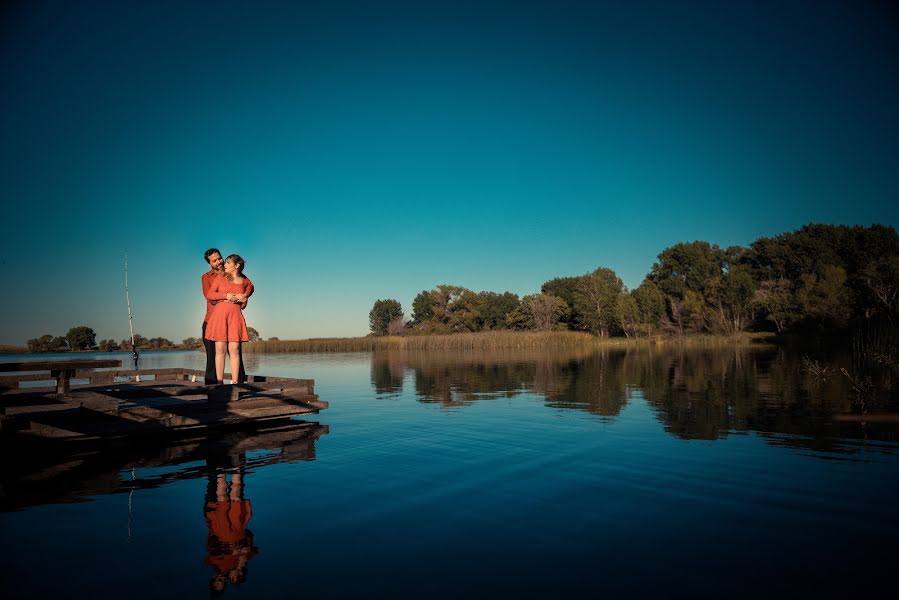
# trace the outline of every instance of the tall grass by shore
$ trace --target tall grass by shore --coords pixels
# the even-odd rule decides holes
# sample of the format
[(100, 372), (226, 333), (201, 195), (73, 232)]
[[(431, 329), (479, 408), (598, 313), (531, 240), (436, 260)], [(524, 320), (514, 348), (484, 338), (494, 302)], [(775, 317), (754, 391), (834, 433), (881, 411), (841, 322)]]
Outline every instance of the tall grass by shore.
[(353, 352), (363, 352), (389, 350), (409, 350), (413, 351), (444, 350), (542, 349), (571, 348), (660, 346), (683, 347), (721, 347), (739, 345), (753, 345), (767, 341), (771, 336), (767, 334), (743, 334), (735, 336), (701, 335), (641, 338), (602, 338), (583, 332), (532, 332), (498, 331), (494, 332), (463, 333), (448, 335), (430, 335), (341, 338), (320, 338), (300, 340), (286, 340), (258, 341), (245, 344), (243, 351), (253, 353)]
[(0, 354), (21, 354), (28, 353), (28, 348), (26, 347), (11, 345), (6, 345), (0, 344)]

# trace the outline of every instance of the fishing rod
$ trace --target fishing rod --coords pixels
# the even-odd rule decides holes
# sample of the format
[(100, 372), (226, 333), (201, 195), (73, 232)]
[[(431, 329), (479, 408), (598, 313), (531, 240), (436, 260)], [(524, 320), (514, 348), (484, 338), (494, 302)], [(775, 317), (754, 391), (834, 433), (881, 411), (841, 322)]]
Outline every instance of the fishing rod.
[[(128, 284), (128, 272), (127, 251), (124, 258), (124, 267), (125, 289), (126, 301), (128, 312), (128, 318), (131, 341), (133, 353), (132, 357), (134, 364), (134, 369), (138, 371), (139, 354), (135, 343), (135, 339), (133, 329), (133, 323)], [(140, 382), (140, 376), (136, 374), (136, 381)]]

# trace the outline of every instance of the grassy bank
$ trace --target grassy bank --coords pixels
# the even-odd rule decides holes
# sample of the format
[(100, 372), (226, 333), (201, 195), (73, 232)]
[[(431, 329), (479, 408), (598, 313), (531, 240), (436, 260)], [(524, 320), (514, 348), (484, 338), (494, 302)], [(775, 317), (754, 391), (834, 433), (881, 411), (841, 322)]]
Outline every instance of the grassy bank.
[(501, 331), (444, 335), (394, 336), (345, 338), (321, 338), (301, 340), (256, 341), (244, 345), (244, 351), (254, 353), (329, 352), (359, 352), (389, 350), (408, 350), (415, 351), (438, 350), (473, 350), (625, 347), (650, 346), (693, 347), (719, 347), (739, 345), (752, 345), (765, 342), (771, 337), (767, 334), (743, 334), (736, 336), (722, 336), (702, 335), (642, 338), (601, 338), (587, 333), (575, 332), (531, 332)]
[(26, 347), (10, 345), (0, 345), (0, 354), (21, 354), (28, 353), (28, 348)]

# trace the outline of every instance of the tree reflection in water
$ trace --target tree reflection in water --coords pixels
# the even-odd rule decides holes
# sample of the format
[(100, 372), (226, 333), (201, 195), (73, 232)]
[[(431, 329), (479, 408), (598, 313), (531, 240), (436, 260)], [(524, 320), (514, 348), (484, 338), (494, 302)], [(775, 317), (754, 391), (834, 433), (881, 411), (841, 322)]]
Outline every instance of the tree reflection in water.
[[(645, 401), (667, 432), (679, 438), (711, 440), (754, 431), (773, 444), (837, 452), (852, 452), (848, 439), (898, 440), (896, 421), (889, 417), (886, 422), (866, 422), (853, 402), (849, 380), (839, 375), (822, 380), (803, 369), (801, 353), (778, 347), (694, 349), (643, 348), (635, 349), (578, 350), (572, 351), (374, 353), (371, 368), (371, 382), (379, 397), (400, 397), (408, 377), (418, 401), (449, 407), (461, 407), (493, 398), (510, 398), (526, 392), (540, 394), (551, 408), (580, 410), (613, 421), (631, 401)], [(883, 387), (866, 399), (869, 413), (895, 415), (899, 410), (897, 392)], [(828, 358), (829, 372), (839, 374), (839, 367), (850, 364), (850, 356), (837, 354)]]

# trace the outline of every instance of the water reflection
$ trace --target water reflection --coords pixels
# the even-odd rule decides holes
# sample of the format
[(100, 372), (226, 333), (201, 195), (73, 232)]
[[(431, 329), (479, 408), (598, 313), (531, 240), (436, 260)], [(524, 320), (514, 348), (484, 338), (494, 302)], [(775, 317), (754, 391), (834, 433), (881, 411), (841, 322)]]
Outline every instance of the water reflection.
[(139, 446), (120, 446), (100, 445), (62, 452), (47, 452), (46, 446), (6, 442), (2, 450), (4, 456), (17, 456), (16, 461), (9, 461), (0, 472), (0, 511), (18, 510), (30, 506), (43, 504), (81, 502), (100, 494), (127, 493), (135, 490), (155, 488), (177, 481), (232, 474), (237, 473), (242, 477), (250, 470), (274, 463), (315, 459), (315, 441), (328, 431), (328, 427), (314, 422), (284, 421), (269, 427), (247, 431), (234, 431)]
[(248, 527), (252, 512), (251, 500), (244, 498), (244, 468), (239, 464), (231, 474), (229, 483), (227, 473), (209, 470), (204, 514), (208, 530), (206, 565), (213, 567), (215, 573), (210, 582), (210, 591), (214, 594), (222, 594), (228, 584), (241, 584), (247, 579), (247, 562), (259, 552), (253, 544), (254, 539), (252, 531)]
[[(899, 440), (895, 416), (899, 408), (897, 394), (886, 387), (866, 398), (869, 415), (861, 416), (852, 395), (852, 383), (838, 371), (851, 360), (848, 356), (832, 355), (826, 359), (831, 377), (814, 376), (802, 367), (802, 356), (779, 347), (684, 350), (647, 348), (627, 350), (481, 353), (379, 353), (372, 357), (371, 378), (374, 389), (382, 397), (398, 396), (409, 382), (418, 401), (456, 408), (495, 398), (510, 398), (526, 392), (540, 394), (549, 408), (581, 410), (612, 422), (631, 401), (646, 401), (666, 432), (681, 439), (717, 440), (737, 433), (756, 432), (775, 445), (841, 452), (853, 452), (854, 445), (846, 440), (895, 441)], [(891, 453), (891, 444), (880, 449)]]

